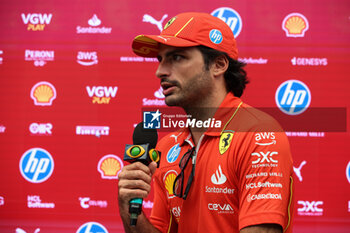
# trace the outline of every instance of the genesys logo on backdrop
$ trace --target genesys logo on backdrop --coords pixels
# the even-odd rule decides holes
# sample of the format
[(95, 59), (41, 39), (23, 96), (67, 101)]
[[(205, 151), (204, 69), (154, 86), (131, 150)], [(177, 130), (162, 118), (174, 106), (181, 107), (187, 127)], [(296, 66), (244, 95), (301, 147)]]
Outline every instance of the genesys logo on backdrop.
[(315, 58), (297, 57), (293, 57), (291, 60), (292, 65), (295, 66), (327, 66), (328, 64), (328, 59), (326, 58)]
[(324, 204), (323, 201), (310, 201), (298, 200), (298, 202), (299, 208), (297, 209), (298, 213), (298, 215), (305, 216), (322, 216), (323, 214), (323, 210), (322, 205)]
[(103, 136), (107, 136), (109, 135), (110, 127), (108, 126), (87, 126), (80, 125), (76, 126), (76, 134), (79, 135), (90, 135), (98, 137)]
[(280, 85), (277, 89), (275, 96), (275, 101), (280, 110), (286, 114), (291, 115), (297, 115), (302, 113), (309, 107), (311, 100), (311, 92), (306, 84), (298, 80), (287, 80)]
[(51, 202), (42, 202), (41, 197), (37, 195), (28, 195), (27, 198), (27, 204), (28, 208), (38, 208), (51, 209), (55, 208), (55, 203)]
[(51, 106), (54, 99), (55, 101), (57, 94), (55, 87), (50, 83), (45, 81), (41, 81), (43, 82), (39, 82), (32, 87), (30, 95), (33, 100), (34, 100), (34, 104), (38, 106)]
[(49, 179), (53, 172), (54, 168), (54, 162), (53, 158), (49, 152), (41, 148), (33, 148), (26, 151), (22, 156), (20, 160), (19, 167), (22, 176), (28, 181), (32, 183), (41, 183)]
[(86, 66), (90, 66), (98, 64), (98, 59), (97, 52), (95, 51), (90, 51), (92, 52), (86, 51), (79, 51), (77, 55), (77, 62), (81, 65)]
[(50, 123), (31, 123), (29, 127), (29, 130), (32, 136), (33, 135), (48, 136), (52, 135), (52, 131), (53, 125)]
[(117, 86), (90, 86), (86, 86), (86, 89), (89, 96), (90, 97), (92, 98), (92, 103), (97, 104), (109, 104), (112, 98), (115, 98), (116, 94), (117, 94), (118, 88)]
[(305, 33), (309, 28), (309, 24), (307, 18), (303, 15), (299, 13), (291, 13), (285, 17), (282, 23), (282, 28), (285, 32), (287, 37), (304, 37)]
[(96, 222), (87, 222), (80, 226), (76, 233), (108, 233), (107, 229), (101, 224)]
[(45, 14), (39, 13), (26, 13), (28, 14), (22, 13), (21, 15), (23, 23), (26, 25), (27, 25), (27, 30), (30, 31), (43, 31), (45, 28), (45, 26), (50, 24), (52, 18), (52, 14), (51, 13), (49, 14), (43, 13)]
[(87, 209), (91, 207), (95, 207), (106, 208), (108, 206), (108, 202), (105, 200), (94, 200), (89, 197), (79, 197), (80, 206), (84, 209)]
[(26, 49), (25, 52), (25, 61), (32, 61), (34, 62), (34, 66), (43, 66), (49, 61), (54, 61), (54, 51), (52, 50), (32, 50)]
[(241, 17), (238, 12), (231, 8), (227, 7), (223, 7), (216, 9), (210, 14), (224, 21), (231, 29), (233, 33), (235, 38), (237, 38), (240, 33), (242, 29), (242, 21)]
[(97, 167), (98, 172), (101, 174), (101, 178), (104, 179), (118, 179), (118, 175), (121, 171), (124, 165), (122, 160), (117, 156), (112, 154), (110, 154), (103, 156), (99, 161)]
[(87, 27), (77, 26), (76, 31), (77, 34), (110, 34), (112, 30), (112, 28), (110, 27), (104, 27), (106, 26), (98, 27), (100, 26), (102, 22), (95, 13), (87, 22), (89, 26)]
[(165, 106), (165, 99), (164, 101), (165, 96), (163, 94), (163, 90), (161, 86), (157, 91), (154, 92), (154, 97), (156, 97), (151, 99), (145, 98), (143, 98), (142, 101), (142, 105), (145, 106)]

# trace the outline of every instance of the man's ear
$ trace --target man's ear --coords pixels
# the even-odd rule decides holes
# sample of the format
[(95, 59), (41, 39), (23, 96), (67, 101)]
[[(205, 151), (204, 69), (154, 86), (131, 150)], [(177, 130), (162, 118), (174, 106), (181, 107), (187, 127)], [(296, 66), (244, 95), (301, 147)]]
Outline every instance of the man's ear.
[(218, 56), (212, 64), (211, 69), (212, 72), (215, 77), (222, 75), (224, 75), (224, 74), (228, 68), (229, 64), (229, 61), (227, 57), (223, 55), (219, 56)]

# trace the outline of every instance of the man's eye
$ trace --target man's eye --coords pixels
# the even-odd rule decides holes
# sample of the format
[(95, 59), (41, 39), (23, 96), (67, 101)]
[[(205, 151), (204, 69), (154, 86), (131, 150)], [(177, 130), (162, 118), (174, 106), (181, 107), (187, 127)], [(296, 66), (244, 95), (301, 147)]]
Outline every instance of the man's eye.
[(173, 60), (176, 61), (178, 61), (182, 59), (183, 57), (183, 56), (176, 54), (173, 55)]

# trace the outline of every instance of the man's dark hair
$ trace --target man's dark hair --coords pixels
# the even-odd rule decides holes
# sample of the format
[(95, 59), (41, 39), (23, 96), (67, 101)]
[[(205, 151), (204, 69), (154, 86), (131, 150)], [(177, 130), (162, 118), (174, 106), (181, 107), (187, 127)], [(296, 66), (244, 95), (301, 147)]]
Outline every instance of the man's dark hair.
[(229, 65), (227, 70), (224, 74), (225, 81), (226, 83), (226, 87), (228, 91), (233, 93), (236, 97), (241, 97), (246, 86), (249, 82), (247, 78), (247, 74), (245, 70), (243, 68), (246, 64), (241, 62), (237, 60), (235, 60), (228, 56), (227, 53), (223, 52), (204, 46), (197, 46), (198, 50), (199, 49), (203, 56), (206, 69), (209, 69), (210, 65), (214, 62), (216, 58), (223, 55), (226, 56), (229, 62)]

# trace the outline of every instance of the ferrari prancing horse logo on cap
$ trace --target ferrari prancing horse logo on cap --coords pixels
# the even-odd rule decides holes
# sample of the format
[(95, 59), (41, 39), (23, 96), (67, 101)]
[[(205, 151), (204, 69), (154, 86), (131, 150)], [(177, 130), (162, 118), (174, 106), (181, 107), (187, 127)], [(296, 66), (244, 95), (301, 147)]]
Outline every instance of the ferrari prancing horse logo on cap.
[(228, 149), (230, 146), (234, 133), (233, 131), (229, 132), (226, 132), (222, 133), (220, 138), (219, 145), (219, 151), (221, 155), (225, 153)]
[(167, 29), (176, 19), (176, 17), (174, 17), (170, 19), (165, 25), (163, 30)]

